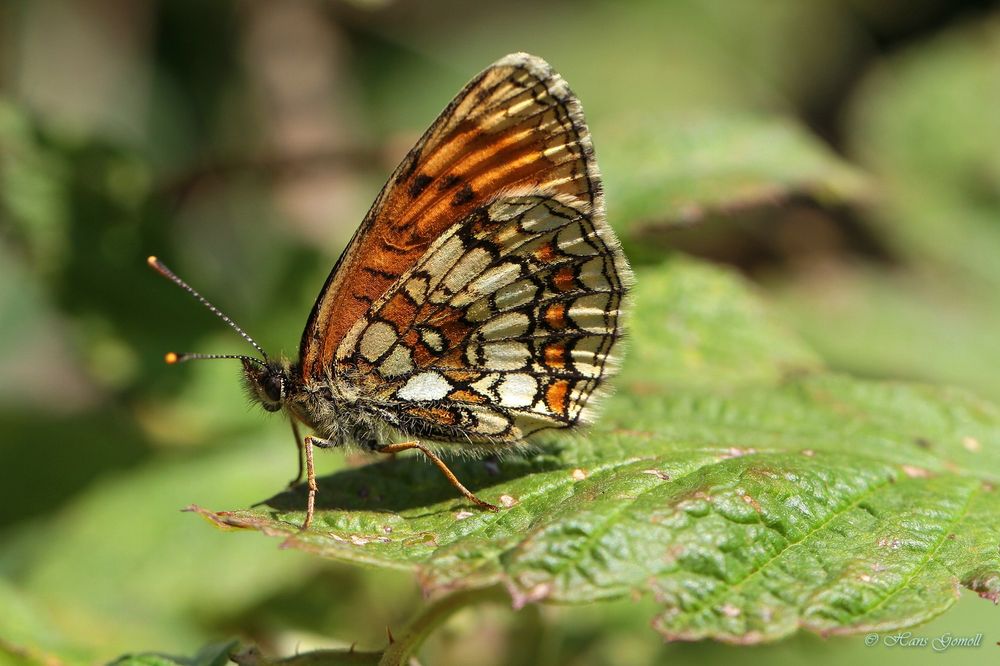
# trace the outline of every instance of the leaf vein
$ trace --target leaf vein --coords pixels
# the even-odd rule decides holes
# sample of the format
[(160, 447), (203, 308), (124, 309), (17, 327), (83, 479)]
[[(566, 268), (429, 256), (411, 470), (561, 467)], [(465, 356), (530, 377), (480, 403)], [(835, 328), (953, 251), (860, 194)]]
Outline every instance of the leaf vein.
[[(551, 573), (553, 578), (564, 573), (571, 567), (577, 566), (583, 559), (585, 555), (591, 551), (598, 540), (608, 532), (618, 517), (633, 507), (644, 496), (663, 487), (663, 483), (657, 483), (642, 491), (628, 502), (622, 502), (620, 506), (604, 518), (601, 523), (590, 534), (576, 555), (567, 559)], [(694, 474), (714, 465), (719, 465), (718, 461), (699, 466), (677, 477), (670, 479), (668, 483), (675, 483)], [(661, 460), (663, 456), (657, 456), (653, 462)], [(589, 572), (581, 570), (584, 575), (589, 577)]]
[(903, 589), (908, 588), (917, 575), (934, 560), (938, 551), (945, 542), (953, 527), (963, 521), (971, 506), (973, 499), (980, 488), (973, 486), (961, 510), (942, 530), (941, 534), (934, 546), (928, 552), (921, 562), (917, 564), (905, 580), (895, 586), (877, 602), (864, 610), (857, 616), (858, 620), (867, 616), (882, 606)]
[(708, 596), (689, 610), (679, 613), (676, 617), (692, 616), (726, 595), (727, 592), (731, 593), (741, 587), (749, 580), (766, 569), (796, 546), (800, 545), (825, 528), (837, 518), (844, 515), (875, 494), (888, 486), (892, 483), (892, 478), (888, 477), (882, 482), (870, 488), (851, 502), (839, 508), (834, 509), (826, 519), (812, 528), (800, 538), (794, 541), (790, 541), (781, 548), (770, 558), (759, 566), (752, 569), (740, 579), (729, 584), (722, 583), (719, 591)]

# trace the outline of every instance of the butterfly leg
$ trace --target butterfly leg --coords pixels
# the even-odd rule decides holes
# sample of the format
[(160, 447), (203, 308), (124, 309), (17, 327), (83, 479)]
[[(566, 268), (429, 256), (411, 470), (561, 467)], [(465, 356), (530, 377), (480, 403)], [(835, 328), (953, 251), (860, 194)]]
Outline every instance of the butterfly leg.
[(444, 475), (453, 486), (465, 497), (479, 506), (494, 512), (500, 510), (498, 507), (479, 498), (464, 486), (441, 458), (417, 441), (410, 441), (385, 445), (378, 448), (378, 452), (386, 454), (393, 454), (412, 449), (417, 449), (427, 457)]
[(287, 484), (290, 489), (302, 482), (305, 470), (304, 451), (304, 441), (301, 435), (296, 421), (293, 416), (290, 421), (297, 448), (298, 471), (296, 476)]
[(308, 490), (307, 507), (306, 516), (301, 529), (304, 530), (308, 529), (313, 519), (315, 508), (315, 500), (318, 489), (315, 472), (313, 456), (313, 447), (314, 445), (320, 448), (332, 448), (337, 446), (337, 443), (332, 441), (310, 435), (303, 439), (303, 448), (306, 466), (306, 470)]

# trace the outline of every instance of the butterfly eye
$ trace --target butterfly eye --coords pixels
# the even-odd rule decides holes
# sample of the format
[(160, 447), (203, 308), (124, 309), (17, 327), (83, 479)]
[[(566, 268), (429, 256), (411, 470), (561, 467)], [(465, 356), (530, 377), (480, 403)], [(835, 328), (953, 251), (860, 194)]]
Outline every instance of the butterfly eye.
[(283, 386), (284, 382), (282, 377), (273, 374), (265, 377), (262, 383), (265, 395), (271, 402), (276, 403), (281, 402), (284, 393)]

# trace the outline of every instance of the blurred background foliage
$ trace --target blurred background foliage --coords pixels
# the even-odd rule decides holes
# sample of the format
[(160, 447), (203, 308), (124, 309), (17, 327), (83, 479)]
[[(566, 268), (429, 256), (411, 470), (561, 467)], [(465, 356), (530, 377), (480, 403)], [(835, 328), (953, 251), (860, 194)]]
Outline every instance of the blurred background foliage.
[[(145, 266), (146, 255), (158, 254), (250, 331), (269, 350), (294, 354), (307, 313), (331, 265), (395, 163), (466, 80), (502, 54), (523, 49), (549, 59), (583, 101), (606, 179), (610, 216), (635, 263), (652, 263), (678, 250), (735, 267), (754, 280), (830, 367), (867, 376), (908, 378), (961, 385), (1000, 401), (1000, 52), (1000, 14), (991, 2), (934, 0), (545, 2), (392, 1), (7, 0), (0, 5), (0, 544), (0, 663), (87, 663), (146, 648), (191, 654), (208, 641), (240, 636), (274, 653), (351, 643), (374, 649), (422, 603), (409, 575), (361, 571), (278, 549), (258, 537), (224, 535), (178, 509), (190, 503), (235, 508), (268, 496), (294, 474), (295, 460), (287, 425), (248, 409), (230, 363), (164, 367), (164, 351), (241, 352), (242, 342)], [(428, 663), (519, 664), (722, 663), (734, 658), (736, 647), (664, 644), (646, 625), (649, 601), (624, 601), (592, 607), (469, 608), (451, 620), (423, 649)], [(859, 639), (822, 640), (807, 636), (740, 654), (740, 660), (772, 663), (872, 658)], [(964, 603), (922, 633), (975, 627), (992, 608)], [(340, 455), (321, 458), (322, 472), (346, 464)], [(881, 661), (913, 656), (879, 651)]]

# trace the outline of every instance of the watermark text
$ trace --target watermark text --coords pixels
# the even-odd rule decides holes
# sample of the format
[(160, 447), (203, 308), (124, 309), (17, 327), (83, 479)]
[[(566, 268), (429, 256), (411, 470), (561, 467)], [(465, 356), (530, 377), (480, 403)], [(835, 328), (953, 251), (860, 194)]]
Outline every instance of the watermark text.
[(905, 648), (928, 649), (938, 652), (944, 652), (952, 649), (963, 648), (980, 648), (983, 643), (983, 634), (979, 633), (971, 635), (958, 635), (950, 633), (945, 633), (935, 636), (918, 635), (908, 631), (884, 634), (870, 633), (865, 636), (864, 640), (865, 646), (872, 647), (878, 645), (890, 648)]

